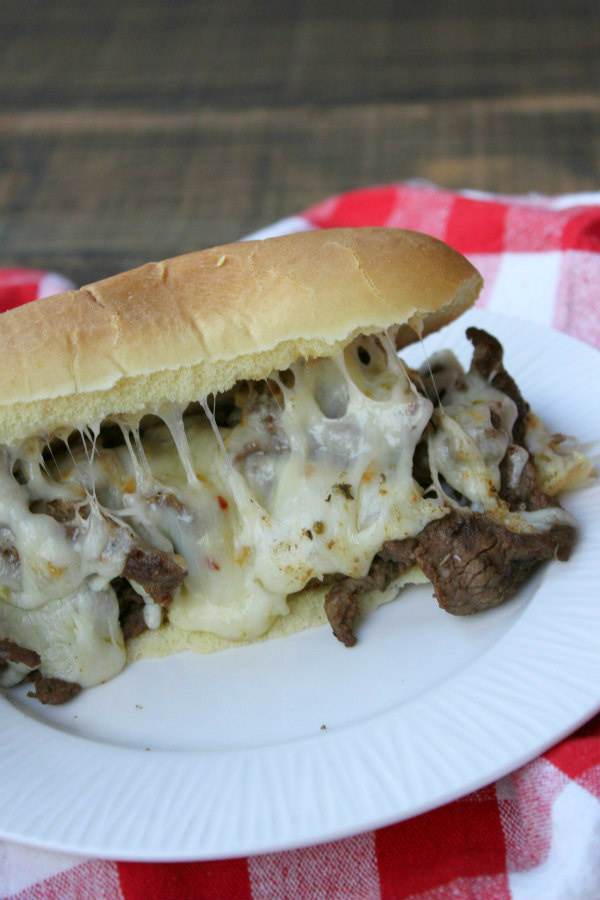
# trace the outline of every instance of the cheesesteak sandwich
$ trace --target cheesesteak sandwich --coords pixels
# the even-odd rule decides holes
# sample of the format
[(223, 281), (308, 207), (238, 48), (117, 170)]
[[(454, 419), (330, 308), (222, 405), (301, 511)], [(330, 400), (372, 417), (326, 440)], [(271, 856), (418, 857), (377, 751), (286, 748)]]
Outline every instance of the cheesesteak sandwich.
[(327, 618), (340, 641), (352, 646), (360, 614), (408, 581), (431, 581), (440, 607), (460, 615), (493, 606), (512, 594), (540, 560), (569, 557), (575, 534), (574, 523), (554, 498), (560, 490), (586, 479), (592, 465), (543, 429), (504, 368), (501, 345), (484, 331), (468, 329), (475, 355), (467, 373), (450, 353), (437, 354), (418, 371), (406, 369), (396, 351), (455, 318), (475, 302), (482, 278), (464, 258), (434, 238), (401, 230), (368, 228), (321, 231), (225, 246), (154, 264), (5, 313), (0, 318), (0, 684), (8, 687), (28, 678), (41, 702), (58, 703), (119, 673), (128, 659), (188, 648), (206, 650), (294, 630)]

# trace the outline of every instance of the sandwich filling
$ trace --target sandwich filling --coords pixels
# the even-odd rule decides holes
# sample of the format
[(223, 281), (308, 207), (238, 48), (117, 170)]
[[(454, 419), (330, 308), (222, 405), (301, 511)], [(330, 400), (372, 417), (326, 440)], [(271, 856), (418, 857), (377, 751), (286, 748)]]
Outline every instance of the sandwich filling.
[(120, 416), (70, 433), (46, 435), (0, 450), (0, 685), (9, 686), (30, 677), (42, 702), (60, 702), (117, 674), (126, 663), (126, 642), (147, 629), (175, 626), (181, 630), (208, 632), (236, 641), (258, 638), (289, 610), (288, 597), (316, 584), (329, 583), (324, 607), (336, 637), (352, 645), (361, 595), (389, 587), (400, 575), (431, 579), (439, 604), (451, 612), (465, 614), (496, 604), (512, 594), (535, 565), (548, 558), (568, 559), (575, 533), (573, 518), (538, 485), (535, 461), (542, 454), (567, 470), (584, 458), (549, 438), (503, 367), (501, 345), (483, 331), (468, 330), (476, 351), (468, 373), (449, 351), (435, 356), (417, 372), (408, 370), (396, 353), (393, 332), (358, 338), (338, 357), (302, 360), (260, 382), (243, 382), (216, 398), (201, 398), (185, 410), (169, 404), (137, 416)]

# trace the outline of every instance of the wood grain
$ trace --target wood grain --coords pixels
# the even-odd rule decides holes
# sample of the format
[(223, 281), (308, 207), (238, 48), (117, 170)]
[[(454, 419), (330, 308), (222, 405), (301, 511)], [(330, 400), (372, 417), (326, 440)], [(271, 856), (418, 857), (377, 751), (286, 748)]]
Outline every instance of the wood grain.
[(598, 5), (585, 2), (463, 3), (323, 2), (172, 2), (121, 0), (10, 3), (0, 0), (0, 262), (60, 269), (80, 284), (145, 261), (236, 238), (337, 192), (370, 184), (414, 178), (430, 179), (448, 187), (470, 187), (505, 192), (594, 190), (600, 183), (600, 14)]

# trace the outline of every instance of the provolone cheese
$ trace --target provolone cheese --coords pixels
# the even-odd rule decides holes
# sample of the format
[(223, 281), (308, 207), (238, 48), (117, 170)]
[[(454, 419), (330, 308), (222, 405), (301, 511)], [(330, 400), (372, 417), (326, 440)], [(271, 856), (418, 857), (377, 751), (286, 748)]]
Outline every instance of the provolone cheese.
[[(472, 371), (465, 375), (456, 360), (447, 354), (435, 360), (445, 398), (438, 408), (411, 382), (387, 334), (358, 339), (338, 357), (297, 362), (285, 373), (274, 373), (267, 382), (240, 387), (242, 419), (217, 427), (210, 400), (199, 398), (196, 412), (169, 407), (147, 411), (152, 418), (116, 420), (123, 437), (113, 447), (102, 447), (99, 426), (85, 428), (79, 441), (35, 440), (0, 452), (0, 634), (41, 655), (43, 673), (89, 686), (115, 675), (126, 661), (117, 600), (111, 581), (120, 576), (131, 548), (140, 543), (180, 558), (188, 573), (165, 614), (179, 630), (209, 632), (233, 641), (257, 637), (288, 612), (288, 598), (313, 580), (332, 573), (362, 577), (384, 541), (418, 535), (428, 522), (445, 515), (459, 498), (473, 509), (503, 516), (514, 530), (547, 527), (549, 521), (567, 514), (554, 510), (521, 516), (507, 513), (497, 496), (500, 485), (499, 465), (506, 452), (517, 413), (515, 403)], [(412, 477), (415, 448), (426, 440), (434, 487), (426, 492)], [(141, 585), (131, 583), (145, 601), (145, 625), (154, 630), (163, 623), (163, 611)], [(66, 523), (47, 513), (46, 503), (67, 503), (73, 513)], [(9, 682), (15, 671), (2, 675)]]

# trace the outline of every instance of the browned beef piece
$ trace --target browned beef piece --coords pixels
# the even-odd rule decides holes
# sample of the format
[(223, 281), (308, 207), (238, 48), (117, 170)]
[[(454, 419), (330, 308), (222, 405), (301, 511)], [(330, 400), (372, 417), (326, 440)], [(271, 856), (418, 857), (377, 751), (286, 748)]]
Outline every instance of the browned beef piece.
[(289, 448), (289, 444), (283, 439), (272, 433), (264, 436), (264, 440), (260, 441), (250, 441), (243, 445), (239, 451), (235, 454), (233, 461), (237, 465), (243, 463), (248, 457), (255, 453), (266, 454), (274, 454), (286, 452)]
[(37, 677), (34, 678), (35, 688), (35, 692), (28, 692), (28, 696), (36, 699), (45, 705), (60, 705), (74, 698), (81, 690), (81, 685), (75, 682), (69, 682), (61, 679), (49, 677), (44, 677), (36, 673)]
[(402, 540), (387, 541), (373, 560), (368, 575), (361, 578), (344, 578), (336, 582), (325, 597), (325, 611), (335, 636), (347, 646), (353, 646), (356, 642), (354, 629), (359, 612), (358, 601), (364, 593), (374, 590), (384, 590), (404, 571), (414, 563), (417, 540), (413, 538)]
[(74, 540), (78, 537), (79, 528), (76, 522), (76, 515), (78, 515), (83, 519), (87, 519), (90, 514), (90, 505), (62, 498), (58, 498), (48, 501), (35, 501), (31, 506), (31, 511), (35, 513), (48, 515), (64, 526), (65, 532), (67, 536)]
[(144, 632), (147, 628), (144, 613), (145, 602), (143, 597), (137, 593), (125, 578), (115, 578), (111, 583), (119, 601), (119, 618), (124, 639), (128, 640)]
[(32, 650), (22, 647), (15, 642), (9, 639), (0, 639), (0, 669), (5, 668), (10, 662), (23, 664), (33, 669), (37, 668), (40, 664), (41, 660), (39, 654)]
[(38, 501), (32, 507), (32, 511), (38, 513), (44, 513), (50, 516), (61, 524), (67, 524), (73, 522), (77, 513), (86, 520), (90, 513), (90, 508), (88, 504), (84, 504), (63, 498), (57, 498), (48, 502)]
[(370, 589), (370, 581), (367, 575), (363, 578), (345, 578), (337, 582), (326, 595), (324, 606), (326, 614), (336, 638), (348, 647), (355, 646), (357, 639), (353, 631), (359, 614), (358, 601), (362, 594)]
[(245, 382), (240, 385), (238, 391), (238, 401), (240, 405), (243, 418), (247, 420), (255, 420), (261, 423), (261, 434), (260, 441), (249, 441), (238, 450), (234, 458), (234, 464), (243, 463), (248, 457), (255, 453), (266, 454), (276, 454), (289, 451), (289, 443), (286, 435), (281, 429), (279, 424), (282, 410), (285, 402), (281, 389), (277, 383), (271, 380)]
[(75, 504), (62, 498), (58, 498), (45, 504), (44, 511), (46, 514), (51, 516), (57, 521), (62, 524), (69, 523), (75, 518), (76, 510)]
[(531, 459), (528, 459), (523, 469), (516, 487), (511, 487), (513, 481), (512, 474), (512, 460), (513, 454), (510, 446), (500, 466), (501, 482), (499, 497), (507, 502), (511, 511), (530, 511), (560, 506), (557, 500), (544, 492), (537, 484), (535, 467)]
[(281, 389), (277, 383), (269, 378), (264, 380), (245, 382), (241, 387), (238, 397), (241, 401), (243, 416), (258, 416), (265, 427), (270, 432), (276, 429), (276, 420), (279, 416), (285, 402)]
[[(513, 378), (507, 373), (503, 366), (503, 347), (497, 339), (481, 329), (469, 328), (466, 335), (474, 345), (472, 366), (495, 387), (511, 398), (517, 406), (518, 415), (513, 430), (513, 443), (524, 448), (526, 424), (529, 408)], [(518, 484), (514, 486), (514, 447), (509, 446), (506, 454), (500, 465), (501, 483), (499, 497), (507, 502), (512, 511), (532, 511), (559, 505), (558, 501), (547, 494), (537, 485), (535, 468), (531, 458), (527, 461), (521, 473)]]
[(41, 662), (38, 652), (22, 647), (12, 640), (2, 639), (0, 643), (0, 670), (7, 667), (9, 663), (18, 663), (26, 665), (33, 670), (26, 679), (35, 682), (35, 692), (29, 692), (28, 696), (34, 697), (44, 704), (56, 705), (66, 702), (76, 695), (81, 689), (81, 685), (55, 678), (44, 677), (37, 669)]
[(523, 398), (515, 381), (503, 367), (503, 349), (501, 343), (494, 337), (482, 329), (471, 327), (466, 330), (466, 336), (472, 343), (474, 347), (472, 366), (484, 378), (488, 381), (497, 389), (503, 392), (515, 402), (518, 412), (517, 419), (513, 427), (513, 442), (522, 446), (524, 441), (526, 417), (529, 411), (529, 406)]
[(428, 524), (420, 536), (416, 556), (417, 562), (427, 577), (432, 581), (436, 598), (443, 609), (457, 615), (470, 614), (499, 604), (512, 595), (540, 562), (555, 557), (565, 560), (570, 554), (575, 536), (574, 528), (566, 525), (557, 526), (544, 533), (514, 533), (481, 514), (465, 514), (454, 511), (443, 518)]
[(418, 543), (417, 538), (408, 538), (401, 540), (393, 540), (385, 542), (377, 555), (373, 559), (368, 576), (372, 582), (372, 587), (380, 591), (386, 590), (393, 581), (403, 572), (415, 563), (415, 553)]
[(280, 386), (269, 378), (265, 380), (243, 382), (238, 385), (237, 400), (240, 406), (243, 419), (248, 420), (255, 420), (260, 423), (261, 441), (249, 441), (238, 450), (234, 458), (234, 464), (242, 463), (250, 456), (255, 453), (281, 453), (289, 450), (289, 443), (287, 437), (280, 427), (281, 412), (284, 406), (285, 402)]
[(159, 604), (164, 607), (168, 607), (173, 598), (173, 593), (182, 582), (187, 574), (187, 570), (183, 567), (170, 555), (157, 549), (142, 545), (133, 546), (128, 555), (122, 572), (122, 576), (137, 583)]
[(153, 495), (149, 498), (149, 502), (166, 509), (174, 510), (179, 516), (189, 514), (188, 508), (171, 492), (162, 491)]

